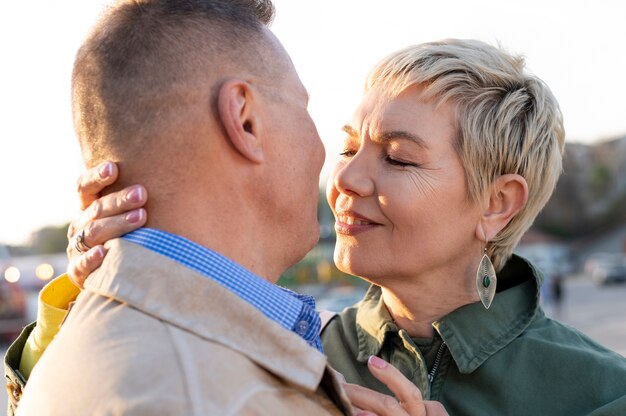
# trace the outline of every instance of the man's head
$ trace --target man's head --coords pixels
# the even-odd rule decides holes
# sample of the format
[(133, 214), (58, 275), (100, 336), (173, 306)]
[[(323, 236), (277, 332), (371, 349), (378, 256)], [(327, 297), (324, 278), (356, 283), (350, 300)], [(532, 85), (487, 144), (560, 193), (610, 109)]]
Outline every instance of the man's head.
[(319, 230), (316, 215), (319, 176), (324, 156), (323, 146), (307, 110), (308, 96), (286, 51), (266, 26), (274, 15), (270, 0), (124, 0), (111, 7), (96, 26), (78, 52), (73, 75), (73, 103), (75, 124), (86, 164), (92, 166), (104, 160), (117, 161), (120, 167), (120, 186), (136, 183), (144, 184), (150, 194), (147, 225), (179, 234), (217, 250), (265, 276), (273, 278), (302, 257), (317, 241)]
[[(271, 20), (274, 12), (271, 2), (262, 0), (234, 1), (122, 0), (107, 9), (78, 52), (75, 63), (72, 82), (74, 119), (86, 164), (92, 166), (105, 159), (127, 160), (130, 152), (143, 153), (161, 139), (175, 137), (197, 110), (195, 100), (216, 97), (219, 79), (237, 73), (259, 74), (269, 70), (266, 58), (259, 53), (259, 44), (265, 41), (263, 29)], [(204, 97), (207, 88), (211, 90), (212, 97)]]

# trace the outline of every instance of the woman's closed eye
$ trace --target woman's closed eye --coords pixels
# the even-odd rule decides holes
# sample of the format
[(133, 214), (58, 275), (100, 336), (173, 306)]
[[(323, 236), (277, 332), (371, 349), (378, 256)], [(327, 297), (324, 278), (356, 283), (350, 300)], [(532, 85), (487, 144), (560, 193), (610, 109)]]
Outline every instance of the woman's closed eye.
[(389, 155), (385, 155), (385, 161), (392, 166), (407, 167), (409, 166), (418, 167), (419, 165), (413, 162), (410, 162), (395, 158)]

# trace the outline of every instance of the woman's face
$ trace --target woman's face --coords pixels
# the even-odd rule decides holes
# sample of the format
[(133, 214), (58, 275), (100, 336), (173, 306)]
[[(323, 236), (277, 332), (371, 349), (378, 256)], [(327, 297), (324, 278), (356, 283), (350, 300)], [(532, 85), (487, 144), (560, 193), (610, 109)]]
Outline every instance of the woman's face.
[(380, 283), (382, 279), (406, 278), (418, 275), (438, 279), (444, 276), (454, 276), (457, 280), (459, 272), (466, 273), (469, 264), (479, 257), (481, 248), (475, 236), (480, 213), (477, 205), (469, 202), (463, 167), (452, 145), (456, 130), (453, 104), (440, 105), (437, 109), (434, 102), (423, 100), (419, 87), (412, 87), (395, 98), (388, 98), (376, 90), (371, 90), (365, 95), (350, 124), (344, 126), (345, 142), (341, 157), (328, 182), (327, 197), (336, 219), (337, 241), (335, 251), (335, 261), (340, 270)]

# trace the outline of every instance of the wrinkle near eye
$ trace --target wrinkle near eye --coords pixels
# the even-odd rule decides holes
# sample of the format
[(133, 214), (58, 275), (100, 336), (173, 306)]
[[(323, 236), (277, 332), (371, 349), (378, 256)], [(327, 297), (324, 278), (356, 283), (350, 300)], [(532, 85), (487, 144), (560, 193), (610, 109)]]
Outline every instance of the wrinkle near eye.
[(422, 170), (419, 172), (413, 172), (409, 173), (409, 179), (417, 191), (424, 195), (432, 195), (437, 194), (437, 189), (438, 183), (436, 176), (433, 171), (426, 170)]

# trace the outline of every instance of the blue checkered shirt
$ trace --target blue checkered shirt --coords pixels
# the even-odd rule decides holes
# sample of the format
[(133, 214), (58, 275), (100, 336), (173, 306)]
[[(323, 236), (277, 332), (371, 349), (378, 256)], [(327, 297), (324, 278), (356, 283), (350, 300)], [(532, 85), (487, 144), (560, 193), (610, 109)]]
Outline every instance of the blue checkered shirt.
[(159, 230), (147, 228), (142, 228), (125, 235), (123, 239), (139, 245), (169, 258), (219, 283), (256, 308), (269, 318), (289, 330), (300, 336), (312, 346), (322, 352), (320, 336), (321, 321), (315, 309), (315, 302), (312, 297), (299, 294), (273, 284), (249, 271), (242, 266), (216, 252), (195, 243), (182, 237)]

